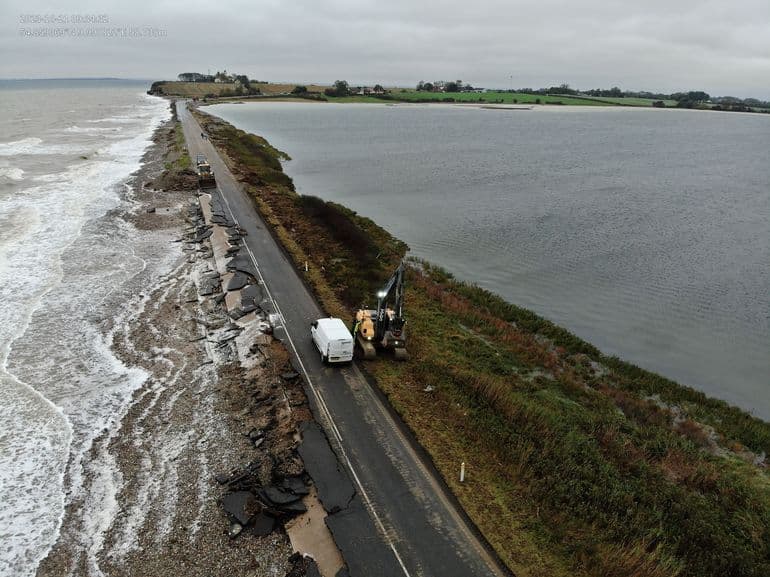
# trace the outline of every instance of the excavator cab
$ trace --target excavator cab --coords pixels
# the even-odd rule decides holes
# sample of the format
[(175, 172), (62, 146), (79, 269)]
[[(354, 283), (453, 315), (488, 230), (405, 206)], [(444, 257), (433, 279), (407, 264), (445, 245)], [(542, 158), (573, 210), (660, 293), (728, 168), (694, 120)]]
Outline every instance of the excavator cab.
[(371, 311), (360, 309), (356, 315), (355, 328), (354, 332), (359, 333), (365, 340), (370, 341), (374, 339), (375, 333), (374, 323), (372, 319)]

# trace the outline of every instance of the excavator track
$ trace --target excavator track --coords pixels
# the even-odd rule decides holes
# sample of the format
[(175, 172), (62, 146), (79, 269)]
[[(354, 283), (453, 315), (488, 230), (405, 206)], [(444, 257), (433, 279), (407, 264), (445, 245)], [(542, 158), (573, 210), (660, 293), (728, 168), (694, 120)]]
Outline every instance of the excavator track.
[(360, 336), (357, 336), (356, 341), (361, 354), (361, 358), (366, 360), (370, 360), (376, 358), (376, 351), (374, 346), (372, 342), (363, 340)]
[(406, 349), (404, 348), (394, 348), (393, 351), (395, 360), (402, 361), (406, 361), (409, 359), (409, 355)]

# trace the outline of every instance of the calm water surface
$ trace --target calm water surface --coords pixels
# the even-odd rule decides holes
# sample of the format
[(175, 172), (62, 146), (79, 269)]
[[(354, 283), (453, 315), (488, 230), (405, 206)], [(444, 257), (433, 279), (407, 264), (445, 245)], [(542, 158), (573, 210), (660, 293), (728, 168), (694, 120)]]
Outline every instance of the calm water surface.
[(208, 109), (241, 128), (261, 135), (294, 158), (284, 165), (300, 192), (340, 202), (371, 218), (410, 244), (413, 253), (444, 266), (464, 280), (475, 282), (566, 327), (608, 352), (734, 403), (770, 420), (770, 272), (770, 117), (743, 114), (627, 109), (547, 108), (530, 111), (491, 110), (453, 106), (328, 105), (307, 103), (253, 103), (215, 106)]

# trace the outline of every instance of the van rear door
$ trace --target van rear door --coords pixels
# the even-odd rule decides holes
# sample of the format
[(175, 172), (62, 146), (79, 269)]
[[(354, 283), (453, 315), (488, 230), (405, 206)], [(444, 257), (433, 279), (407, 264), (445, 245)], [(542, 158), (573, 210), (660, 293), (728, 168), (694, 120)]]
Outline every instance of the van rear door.
[(347, 362), (352, 360), (353, 356), (353, 341), (349, 339), (334, 339), (329, 342), (328, 362)]

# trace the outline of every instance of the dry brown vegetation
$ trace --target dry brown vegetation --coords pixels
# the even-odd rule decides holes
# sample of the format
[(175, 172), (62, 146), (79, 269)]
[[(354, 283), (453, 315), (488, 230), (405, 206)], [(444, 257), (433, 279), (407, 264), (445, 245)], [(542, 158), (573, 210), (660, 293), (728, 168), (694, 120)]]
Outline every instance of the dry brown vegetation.
[[(203, 98), (212, 95), (220, 96), (223, 92), (231, 96), (236, 85), (229, 83), (217, 83), (167, 81), (155, 84), (161, 94), (169, 96), (176, 96), (188, 98)], [(288, 94), (295, 88), (296, 84), (282, 83), (252, 83), (251, 86), (259, 90), (261, 94), (270, 96)], [(323, 93), (325, 87), (311, 84), (306, 86), (308, 93)]]

